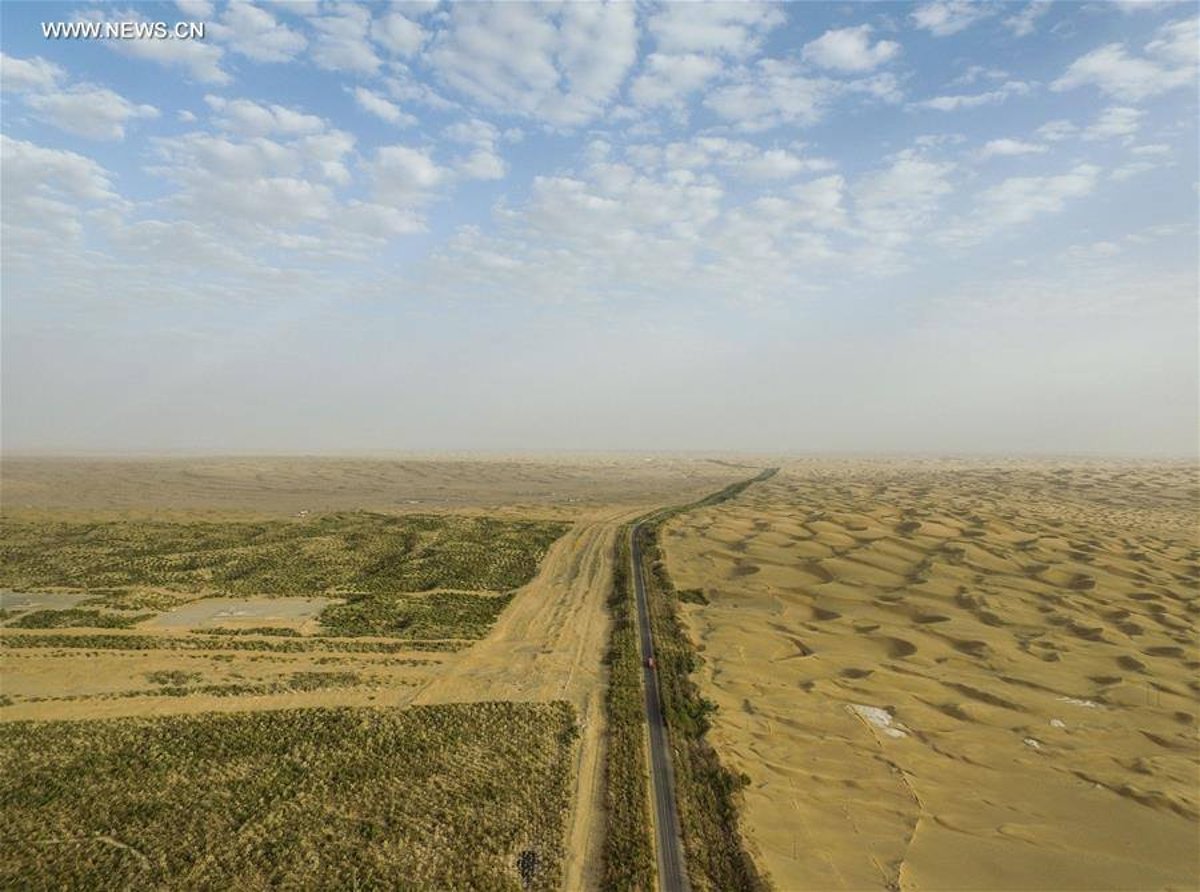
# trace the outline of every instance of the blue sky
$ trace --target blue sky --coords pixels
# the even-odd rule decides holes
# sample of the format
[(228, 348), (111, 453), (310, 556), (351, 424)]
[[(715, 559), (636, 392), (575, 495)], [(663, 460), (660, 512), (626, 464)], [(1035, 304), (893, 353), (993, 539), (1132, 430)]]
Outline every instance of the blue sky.
[[(786, 451), (1195, 454), (1197, 422), (1197, 6), (1193, 3), (1012, 3), (341, 4), (188, 2), (131, 4), (3, 3), (3, 437), (6, 450), (346, 451), (388, 449), (708, 449)], [(204, 40), (45, 40), (41, 23), (82, 21), (205, 22)]]

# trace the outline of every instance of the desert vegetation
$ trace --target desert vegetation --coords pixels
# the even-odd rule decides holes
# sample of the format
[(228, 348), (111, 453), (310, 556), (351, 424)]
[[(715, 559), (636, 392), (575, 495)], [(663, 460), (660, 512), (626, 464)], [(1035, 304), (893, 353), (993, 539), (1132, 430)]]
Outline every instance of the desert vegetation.
[[(505, 592), (530, 580), (548, 546), (567, 528), (562, 522), (438, 515), (388, 515), (364, 512), (345, 512), (288, 521), (173, 522), (150, 520), (78, 522), (0, 518), (0, 587), (22, 590), (53, 588), (89, 591), (146, 587), (188, 593), (298, 595), (351, 593), (382, 594), (449, 589)], [(125, 591), (107, 599), (129, 599)]]
[(606, 661), (609, 667), (609, 679), (605, 702), (609, 729), (605, 781), (606, 831), (603, 853), (602, 888), (608, 892), (653, 889), (655, 868), (651, 838), (645, 730), (645, 714), (633, 592), (631, 587), (628, 537), (624, 529), (618, 537), (614, 557), (612, 589), (608, 601), (612, 624)]
[[(607, 611), (613, 547), (623, 523), (664, 500), (683, 501), (732, 478), (731, 470), (701, 462), (623, 462), (600, 472), (607, 482), (577, 486), (584, 472), (530, 464), (379, 463), (380, 477), (364, 477), (354, 462), (89, 463), (84, 474), (75, 464), (39, 460), (6, 468), (0, 542), (4, 667), (1, 823), (21, 841), (0, 855), (0, 887), (57, 888), (512, 888), (650, 888), (653, 883), (638, 656), (630, 612), (611, 654), (620, 727), (611, 789), (604, 784)], [(611, 596), (630, 599), (626, 545)], [(396, 514), (423, 499), (433, 512), (462, 504), (470, 514)], [(605, 798), (624, 816), (605, 845)]]
[(87, 628), (128, 628), (146, 619), (151, 618), (153, 614), (126, 615), (106, 613), (96, 610), (71, 608), (59, 610), (38, 610), (25, 613), (7, 625), (12, 628), (35, 629), (50, 629), (82, 627)]
[(419, 596), (369, 594), (354, 596), (346, 603), (327, 606), (320, 615), (322, 629), (328, 634), (347, 637), (364, 636), (425, 639), (476, 639), (484, 636), (511, 599), (509, 595), (487, 597), (471, 593), (453, 592), (438, 592)]
[(30, 648), (151, 651), (160, 650), (199, 651), (257, 651), (281, 653), (336, 652), (347, 653), (395, 653), (409, 651), (454, 651), (466, 646), (470, 642), (456, 641), (421, 641), (351, 640), (311, 637), (301, 638), (270, 636), (265, 638), (227, 634), (178, 636), (125, 634), (113, 633), (52, 634), (30, 633), (0, 633), (0, 648), (11, 650)]
[(574, 713), (567, 704), (472, 703), (393, 710), (332, 708), (69, 722), (11, 722), (0, 740), (0, 813), (7, 841), (0, 855), (0, 885), (6, 888), (193, 889), (262, 888), (557, 889), (561, 880), (563, 826), (568, 806), (569, 752), (576, 733)]

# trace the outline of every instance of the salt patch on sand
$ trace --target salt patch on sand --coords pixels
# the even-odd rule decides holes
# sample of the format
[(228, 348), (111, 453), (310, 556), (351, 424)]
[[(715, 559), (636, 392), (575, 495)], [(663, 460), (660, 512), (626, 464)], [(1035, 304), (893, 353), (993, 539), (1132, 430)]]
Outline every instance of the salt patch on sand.
[(899, 739), (907, 736), (906, 732), (899, 727), (893, 725), (893, 717), (887, 710), (876, 707), (857, 704), (851, 704), (846, 708), (873, 726), (881, 730), (890, 737)]

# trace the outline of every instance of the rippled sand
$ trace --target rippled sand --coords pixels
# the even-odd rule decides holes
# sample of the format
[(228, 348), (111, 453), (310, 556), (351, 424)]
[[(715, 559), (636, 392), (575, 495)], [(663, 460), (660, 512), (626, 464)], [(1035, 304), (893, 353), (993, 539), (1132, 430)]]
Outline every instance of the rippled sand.
[(720, 705), (712, 737), (726, 762), (750, 775), (743, 820), (752, 849), (779, 889), (1193, 889), (1200, 883), (1200, 826), (1198, 822), (1200, 657), (1196, 636), (1200, 558), (1196, 471), (1188, 466), (839, 462), (796, 462), (735, 501), (675, 519), (664, 538), (670, 570), (679, 588), (701, 588), (712, 603), (684, 607), (706, 661), (699, 675), (706, 694)]

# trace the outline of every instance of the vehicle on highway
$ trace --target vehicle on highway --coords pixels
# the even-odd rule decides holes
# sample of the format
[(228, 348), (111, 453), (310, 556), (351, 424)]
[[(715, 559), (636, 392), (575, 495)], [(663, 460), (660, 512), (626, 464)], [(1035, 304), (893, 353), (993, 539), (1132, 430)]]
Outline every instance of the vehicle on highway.
[(651, 669), (655, 669), (655, 662), (653, 657), (647, 657), (645, 663), (646, 667)]

